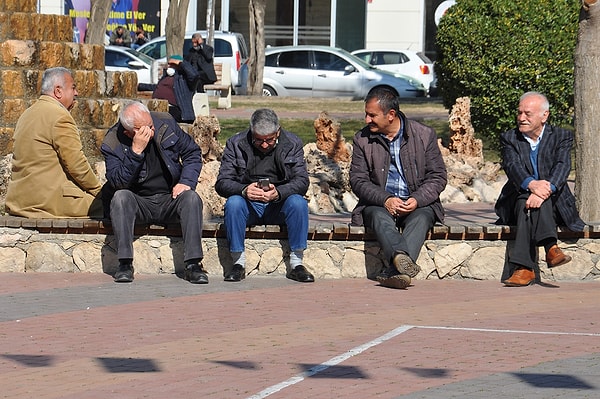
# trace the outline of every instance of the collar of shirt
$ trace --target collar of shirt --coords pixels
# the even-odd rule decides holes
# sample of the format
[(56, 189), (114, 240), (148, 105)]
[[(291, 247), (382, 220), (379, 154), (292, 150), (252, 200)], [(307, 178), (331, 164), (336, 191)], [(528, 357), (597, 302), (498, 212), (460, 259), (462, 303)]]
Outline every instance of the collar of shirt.
[(536, 141), (535, 141), (526, 135), (523, 135), (525, 139), (529, 142), (531, 150), (534, 152), (541, 141), (545, 130), (545, 123), (542, 127), (542, 130)]

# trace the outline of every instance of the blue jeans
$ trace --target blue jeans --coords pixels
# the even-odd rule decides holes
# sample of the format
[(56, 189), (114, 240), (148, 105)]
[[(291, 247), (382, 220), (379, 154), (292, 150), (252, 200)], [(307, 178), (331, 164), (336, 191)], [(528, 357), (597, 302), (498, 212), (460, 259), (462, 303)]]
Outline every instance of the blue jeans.
[[(390, 263), (394, 255), (398, 252), (404, 252), (408, 254), (413, 261), (416, 261), (429, 231), (435, 222), (435, 214), (432, 208), (429, 206), (418, 208), (404, 217), (393, 217), (384, 207), (378, 206), (366, 206), (363, 211), (364, 225), (375, 232), (378, 241), (384, 254), (384, 258)], [(398, 231), (401, 227), (402, 232)]]
[(307, 248), (308, 222), (308, 204), (302, 195), (294, 194), (283, 201), (267, 203), (250, 201), (239, 195), (235, 195), (228, 198), (225, 205), (224, 218), (230, 252), (243, 252), (245, 235), (247, 226), (267, 224), (283, 224), (287, 226), (289, 246), (292, 251), (303, 250)]

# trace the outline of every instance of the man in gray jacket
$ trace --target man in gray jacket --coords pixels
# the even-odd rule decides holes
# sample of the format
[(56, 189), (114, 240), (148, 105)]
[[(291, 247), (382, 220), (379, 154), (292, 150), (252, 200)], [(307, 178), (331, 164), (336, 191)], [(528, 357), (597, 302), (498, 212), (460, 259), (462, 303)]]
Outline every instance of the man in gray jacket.
[(437, 137), (433, 129), (414, 121), (408, 120), (399, 109), (399, 100), (397, 94), (389, 88), (375, 87), (365, 97), (365, 127), (354, 136), (353, 153), (350, 172), (350, 183), (353, 191), (360, 199), (352, 214), (352, 224), (366, 226), (374, 231), (388, 264), (377, 278), (381, 285), (392, 288), (407, 288), (411, 283), (411, 279), (419, 273), (420, 267), (415, 263), (428, 232), (436, 221), (443, 222), (444, 211), (439, 198), (447, 183), (446, 168), (437, 141)]

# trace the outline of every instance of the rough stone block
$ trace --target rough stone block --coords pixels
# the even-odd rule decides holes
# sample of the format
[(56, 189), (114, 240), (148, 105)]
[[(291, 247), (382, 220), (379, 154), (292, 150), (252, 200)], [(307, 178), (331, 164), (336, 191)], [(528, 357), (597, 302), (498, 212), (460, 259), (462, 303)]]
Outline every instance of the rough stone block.
[(44, 70), (53, 67), (62, 66), (66, 63), (63, 58), (65, 53), (65, 44), (56, 42), (39, 42), (39, 64), (40, 68)]
[(83, 98), (93, 98), (97, 97), (98, 89), (98, 78), (97, 74), (93, 71), (87, 70), (80, 70), (72, 69), (73, 74), (75, 82), (77, 86), (78, 95)]
[(24, 70), (24, 87), (25, 91), (24, 96), (30, 99), (36, 98), (40, 95), (41, 89), (41, 83), (43, 71), (35, 69), (31, 70)]
[(32, 14), (20, 12), (17, 12), (10, 15), (10, 22), (12, 29), (12, 35), (14, 39), (21, 40), (40, 40), (36, 37), (31, 37), (31, 32), (33, 24), (32, 18)]
[(14, 128), (10, 127), (2, 127), (0, 130), (0, 155), (3, 156), (10, 154), (13, 150), (13, 145), (14, 141), (13, 140)]
[(0, 70), (0, 93), (2, 93), (5, 98), (17, 97), (22, 98), (25, 94), (25, 89), (22, 74), (20, 71), (14, 70)]
[(1, 9), (7, 12), (20, 12), (35, 13), (37, 10), (37, 0), (1, 0), (0, 3)]
[(27, 103), (22, 99), (5, 99), (0, 106), (0, 115), (4, 123), (8, 125), (14, 125), (17, 121), (20, 116), (27, 108)]
[(6, 40), (8, 39), (12, 39), (12, 30), (10, 29), (9, 18), (9, 14), (8, 14), (4, 12), (0, 12), (0, 41)]
[(0, 43), (0, 66), (7, 67), (24, 67), (33, 65), (35, 59), (36, 49), (33, 41), (27, 40), (8, 40)]

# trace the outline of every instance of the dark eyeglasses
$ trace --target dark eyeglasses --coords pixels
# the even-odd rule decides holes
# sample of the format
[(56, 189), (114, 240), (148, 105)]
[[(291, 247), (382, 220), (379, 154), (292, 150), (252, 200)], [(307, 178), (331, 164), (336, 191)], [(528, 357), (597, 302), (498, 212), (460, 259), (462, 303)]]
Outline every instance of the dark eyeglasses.
[(265, 139), (263, 139), (253, 138), (252, 141), (253, 144), (259, 146), (265, 143), (269, 145), (272, 145), (277, 142), (278, 136), (277, 136)]

